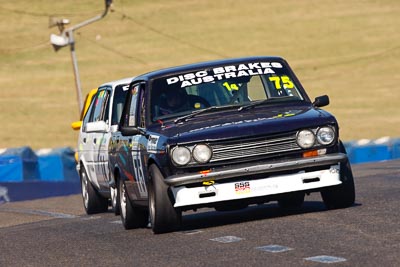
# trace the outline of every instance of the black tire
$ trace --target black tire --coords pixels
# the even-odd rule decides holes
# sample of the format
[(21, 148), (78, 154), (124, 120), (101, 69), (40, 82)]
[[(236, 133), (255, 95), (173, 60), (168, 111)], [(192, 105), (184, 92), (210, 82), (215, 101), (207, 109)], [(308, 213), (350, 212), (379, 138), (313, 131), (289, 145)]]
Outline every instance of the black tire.
[(149, 198), (149, 212), (151, 225), (153, 233), (157, 234), (175, 231), (179, 229), (181, 225), (182, 214), (180, 210), (174, 208), (171, 200), (168, 194), (168, 187), (164, 182), (164, 178), (160, 171), (156, 165), (152, 164), (149, 168), (149, 184), (148, 188)]
[(100, 195), (95, 189), (91, 183), (84, 168), (82, 167), (81, 171), (80, 169), (81, 189), (84, 207), (87, 214), (93, 214), (105, 212), (108, 210), (108, 199), (105, 198)]
[(355, 189), (353, 176), (351, 168), (349, 161), (340, 164), (340, 177), (342, 184), (330, 188), (324, 189), (321, 193), (322, 198), (325, 205), (328, 209), (334, 209), (345, 208), (349, 207), (353, 205), (355, 201)]
[(127, 191), (126, 190), (126, 186), (124, 181), (118, 181), (118, 194), (120, 198), (119, 203), (120, 207), (119, 209), (122, 222), (125, 229), (131, 229), (143, 227), (147, 226), (148, 220), (148, 215), (146, 211), (139, 208), (133, 206), (130, 199)]
[(287, 212), (292, 212), (300, 210), (304, 202), (305, 193), (301, 192), (292, 192), (294, 193), (286, 194), (278, 199), (278, 204), (281, 209)]

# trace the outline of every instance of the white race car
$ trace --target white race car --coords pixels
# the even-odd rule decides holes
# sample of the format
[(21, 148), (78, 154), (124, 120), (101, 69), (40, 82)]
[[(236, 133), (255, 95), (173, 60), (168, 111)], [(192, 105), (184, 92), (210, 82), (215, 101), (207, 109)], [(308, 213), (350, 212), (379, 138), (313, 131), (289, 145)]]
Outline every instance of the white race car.
[(116, 190), (110, 187), (108, 161), (108, 149), (111, 133), (117, 126), (120, 119), (125, 99), (132, 77), (106, 83), (100, 86), (92, 99), (89, 107), (83, 119), (78, 140), (78, 148), (77, 169), (81, 180), (82, 194), (84, 207), (87, 214), (93, 214), (107, 211), (110, 198), (112, 208), (115, 214), (119, 214), (119, 205)]

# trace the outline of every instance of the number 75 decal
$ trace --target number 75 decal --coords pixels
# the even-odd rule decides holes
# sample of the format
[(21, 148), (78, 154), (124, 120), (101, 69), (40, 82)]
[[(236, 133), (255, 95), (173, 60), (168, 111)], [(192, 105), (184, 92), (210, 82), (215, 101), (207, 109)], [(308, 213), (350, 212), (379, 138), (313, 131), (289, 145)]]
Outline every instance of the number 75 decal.
[(275, 84), (275, 88), (278, 90), (282, 89), (281, 82), (282, 82), (284, 90), (285, 89), (290, 89), (294, 88), (294, 84), (293, 83), (288, 76), (273, 76), (269, 77), (269, 80)]

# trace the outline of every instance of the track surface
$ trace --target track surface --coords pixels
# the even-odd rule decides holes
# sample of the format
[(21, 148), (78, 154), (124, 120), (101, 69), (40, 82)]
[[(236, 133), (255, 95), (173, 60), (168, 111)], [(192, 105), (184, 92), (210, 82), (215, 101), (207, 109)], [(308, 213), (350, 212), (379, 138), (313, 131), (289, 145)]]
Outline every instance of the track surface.
[[(400, 161), (390, 161), (385, 163), (364, 164), (353, 166), (357, 193), (356, 204), (351, 208), (336, 210), (326, 210), (318, 193), (307, 196), (303, 210), (293, 214), (282, 214), (275, 202), (234, 212), (217, 212), (210, 210), (201, 210), (196, 213), (184, 213), (183, 228), (180, 232), (158, 235), (153, 235), (150, 229), (124, 230), (119, 218), (110, 212), (93, 216), (84, 215), (80, 195), (39, 200), (35, 201), (0, 204), (0, 266), (116, 266), (120, 265), (137, 266), (325, 266), (328, 259), (338, 260), (328, 266), (400, 266), (400, 218), (399, 214), (400, 198)], [(309, 260), (315, 256), (323, 256), (324, 263)], [(282, 252), (269, 252), (268, 248), (274, 249)], [(282, 247), (265, 247), (271, 245), (277, 245)]]

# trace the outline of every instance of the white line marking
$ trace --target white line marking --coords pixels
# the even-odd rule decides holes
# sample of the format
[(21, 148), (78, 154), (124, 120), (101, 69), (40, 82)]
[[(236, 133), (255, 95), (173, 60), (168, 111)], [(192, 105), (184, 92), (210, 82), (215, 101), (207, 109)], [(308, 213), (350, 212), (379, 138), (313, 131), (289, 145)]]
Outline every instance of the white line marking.
[(305, 260), (317, 262), (324, 263), (335, 263), (347, 261), (345, 258), (331, 256), (323, 255), (319, 255), (321, 256), (317, 256), (306, 258), (305, 259)]
[(278, 253), (293, 250), (293, 248), (285, 247), (287, 246), (275, 245), (268, 245), (266, 246), (256, 247), (257, 250), (259, 250), (274, 253)]
[(189, 230), (187, 231), (183, 231), (180, 233), (187, 235), (192, 235), (204, 232), (200, 230)]
[(213, 238), (215, 239), (211, 239), (209, 240), (214, 241), (222, 243), (227, 243), (238, 242), (244, 239), (239, 237), (233, 236), (222, 236), (224, 237)]
[(36, 215), (46, 216), (56, 218), (60, 218), (67, 219), (75, 218), (79, 217), (71, 214), (60, 213), (47, 211), (41, 210), (20, 209), (1, 208), (0, 211), (12, 212), (17, 213), (27, 214)]

